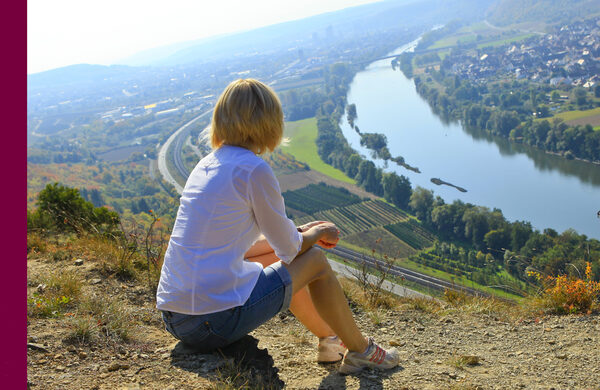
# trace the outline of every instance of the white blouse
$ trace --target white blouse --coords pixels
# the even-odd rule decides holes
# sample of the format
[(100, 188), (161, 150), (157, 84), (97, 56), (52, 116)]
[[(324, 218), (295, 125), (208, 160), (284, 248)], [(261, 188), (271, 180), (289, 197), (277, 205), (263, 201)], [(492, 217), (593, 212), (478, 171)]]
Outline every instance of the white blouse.
[(252, 292), (262, 268), (261, 264), (244, 260), (244, 255), (262, 233), (282, 262), (289, 263), (295, 258), (301, 247), (302, 237), (291, 220), (286, 217), (284, 204), (279, 185), (269, 165), (251, 151), (240, 147), (225, 145), (203, 158), (196, 166), (188, 179), (182, 194), (176, 220), (165, 256), (157, 292), (157, 309), (186, 314), (207, 314), (221, 311), (244, 304)]

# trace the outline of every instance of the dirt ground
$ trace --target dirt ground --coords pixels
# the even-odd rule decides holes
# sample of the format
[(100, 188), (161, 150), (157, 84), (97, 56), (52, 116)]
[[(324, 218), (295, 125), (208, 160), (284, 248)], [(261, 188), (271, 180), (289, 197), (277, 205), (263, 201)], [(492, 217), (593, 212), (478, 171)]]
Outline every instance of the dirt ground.
[(366, 370), (357, 375), (344, 376), (337, 373), (338, 363), (323, 365), (316, 363), (316, 339), (288, 312), (280, 314), (237, 343), (220, 352), (201, 354), (185, 347), (164, 330), (151, 293), (144, 284), (103, 277), (96, 262), (85, 259), (83, 265), (75, 266), (72, 260), (57, 261), (41, 258), (28, 260), (28, 292), (36, 290), (39, 278), (57, 268), (74, 272), (85, 281), (85, 294), (97, 294), (119, 300), (130, 315), (132, 330), (129, 342), (117, 342), (104, 339), (91, 343), (72, 341), (73, 319), (65, 315), (54, 318), (28, 318), (28, 389), (229, 389), (248, 388), (323, 389), (600, 389), (600, 315), (529, 318), (517, 320), (492, 312), (482, 303), (480, 308), (466, 310), (444, 305), (433, 313), (421, 301), (399, 300), (393, 308), (367, 311), (352, 303), (359, 326), (365, 334), (372, 336), (384, 347), (396, 346), (401, 356), (401, 367), (385, 372)]

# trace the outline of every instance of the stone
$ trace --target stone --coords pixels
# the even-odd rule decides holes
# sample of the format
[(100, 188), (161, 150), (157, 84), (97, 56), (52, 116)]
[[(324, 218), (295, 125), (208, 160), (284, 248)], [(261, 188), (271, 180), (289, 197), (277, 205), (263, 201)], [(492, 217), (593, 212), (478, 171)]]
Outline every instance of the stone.
[(112, 372), (120, 370), (125, 370), (129, 368), (129, 365), (120, 363), (115, 363), (111, 365), (107, 368), (108, 373), (109, 372)]
[(80, 266), (84, 264), (84, 260), (82, 259), (76, 259), (74, 263), (75, 266)]
[(90, 284), (94, 285), (99, 284), (103, 281), (102, 280), (98, 278), (93, 278), (95, 279), (91, 279)]
[(80, 351), (78, 355), (80, 359), (86, 359), (87, 357), (87, 353), (82, 351), (81, 353)]
[(45, 352), (49, 352), (49, 350), (42, 345), (34, 343), (29, 343), (28, 342), (27, 347), (31, 349), (40, 351)]

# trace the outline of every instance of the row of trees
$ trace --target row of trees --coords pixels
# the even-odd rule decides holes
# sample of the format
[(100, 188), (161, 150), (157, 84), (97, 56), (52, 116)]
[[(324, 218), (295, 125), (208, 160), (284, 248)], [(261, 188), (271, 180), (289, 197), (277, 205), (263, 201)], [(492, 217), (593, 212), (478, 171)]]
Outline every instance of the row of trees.
[(411, 195), (409, 207), (424, 224), (437, 233), (441, 240), (460, 243), (504, 263), (508, 272), (522, 279), (527, 279), (526, 271), (530, 266), (544, 273), (553, 275), (567, 273), (577, 275), (576, 271), (584, 268), (587, 261), (592, 263), (596, 276), (600, 270), (600, 241), (578, 234), (571, 229), (559, 234), (552, 229), (546, 229), (542, 232), (533, 229), (530, 223), (522, 221), (508, 222), (499, 209), (490, 209), (457, 200), (448, 205), (439, 197), (434, 197), (433, 191), (417, 187)]

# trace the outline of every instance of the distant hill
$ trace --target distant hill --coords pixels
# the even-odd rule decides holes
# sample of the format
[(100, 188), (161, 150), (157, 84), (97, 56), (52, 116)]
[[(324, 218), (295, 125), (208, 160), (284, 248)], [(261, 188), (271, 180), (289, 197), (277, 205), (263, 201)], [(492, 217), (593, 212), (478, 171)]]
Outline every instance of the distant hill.
[(106, 79), (117, 78), (126, 78), (139, 71), (139, 69), (123, 65), (113, 65), (109, 66), (86, 64), (77, 64), (28, 75), (27, 78), (28, 88), (42, 88), (46, 87), (76, 85), (100, 82)]
[(98, 82), (108, 82), (143, 77), (144, 69), (139, 66), (165, 67), (232, 58), (233, 56), (246, 55), (254, 53), (267, 54), (273, 51), (297, 46), (301, 47), (304, 42), (329, 40), (333, 42), (338, 39), (361, 35), (372, 31), (422, 26), (424, 31), (434, 25), (447, 23), (451, 19), (472, 20), (482, 19), (489, 8), (496, 0), (390, 0), (343, 9), (289, 22), (281, 23), (253, 30), (223, 35), (169, 45), (143, 51), (120, 61), (120, 65), (104, 66), (100, 65), (78, 64), (29, 75), (27, 77), (29, 92), (49, 87), (92, 85)]
[(589, 17), (595, 14), (600, 14), (600, 1), (596, 0), (499, 0), (496, 4), (491, 7), (487, 18), (492, 23), (498, 25), (507, 25), (528, 22), (543, 22), (551, 24), (564, 22), (579, 18)]
[(420, 25), (428, 26), (443, 23), (455, 18), (466, 20), (480, 18), (495, 0), (456, 0), (452, 1), (436, 0), (391, 0), (348, 8), (289, 22), (272, 25), (254, 30), (208, 38), (198, 41), (185, 42), (142, 52), (118, 62), (129, 65), (174, 65), (225, 57), (256, 52), (263, 53), (289, 46), (296, 42), (308, 41), (312, 39), (329, 39), (333, 36), (340, 36), (358, 31), (365, 32), (390, 28), (409, 27)]

